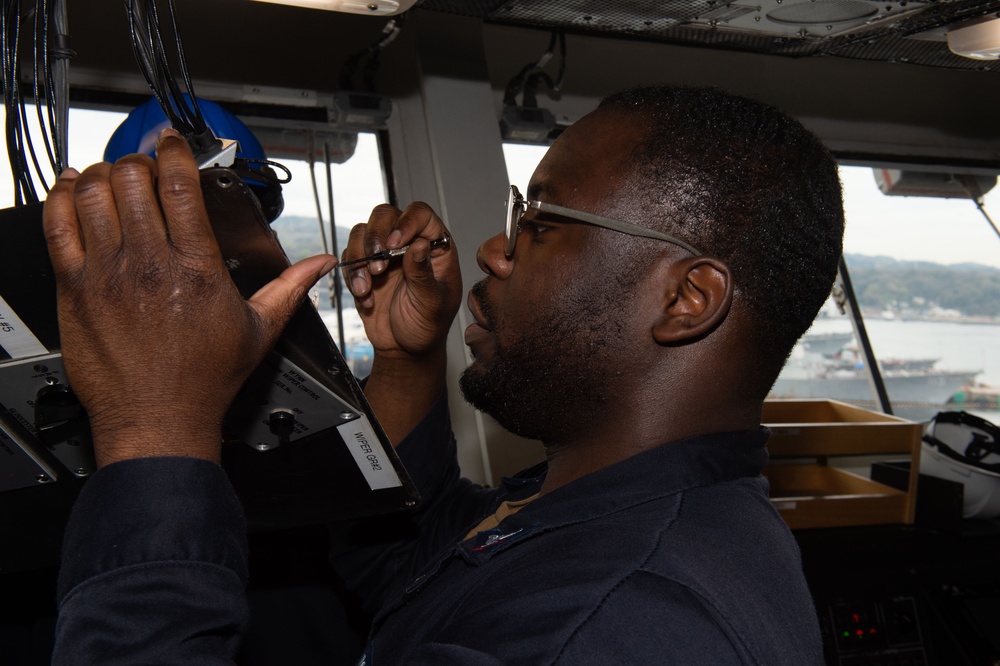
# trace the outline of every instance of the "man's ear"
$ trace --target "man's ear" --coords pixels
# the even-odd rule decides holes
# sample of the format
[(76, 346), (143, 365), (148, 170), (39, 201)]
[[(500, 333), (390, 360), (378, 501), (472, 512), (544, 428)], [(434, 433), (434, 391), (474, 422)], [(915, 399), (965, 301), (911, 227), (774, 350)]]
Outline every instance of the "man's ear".
[(668, 269), (668, 284), (664, 288), (662, 311), (653, 326), (653, 337), (659, 344), (674, 344), (686, 342), (707, 335), (726, 318), (732, 305), (733, 283), (731, 272), (726, 263), (713, 257), (694, 257), (671, 263)]

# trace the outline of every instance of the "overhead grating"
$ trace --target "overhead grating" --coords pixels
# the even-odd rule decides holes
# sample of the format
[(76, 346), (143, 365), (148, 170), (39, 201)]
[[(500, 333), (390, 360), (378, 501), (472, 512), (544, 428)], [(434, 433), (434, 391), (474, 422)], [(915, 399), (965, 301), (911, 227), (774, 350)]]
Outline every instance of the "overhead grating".
[(957, 56), (949, 51), (944, 37), (947, 26), (991, 15), (1000, 16), (1000, 0), (901, 0), (877, 2), (870, 0), (744, 0), (726, 3), (713, 0), (510, 0), (418, 0), (419, 9), (479, 17), (489, 22), (568, 32), (791, 56), (832, 56), (958, 69), (1000, 71), (1000, 61), (979, 61)]

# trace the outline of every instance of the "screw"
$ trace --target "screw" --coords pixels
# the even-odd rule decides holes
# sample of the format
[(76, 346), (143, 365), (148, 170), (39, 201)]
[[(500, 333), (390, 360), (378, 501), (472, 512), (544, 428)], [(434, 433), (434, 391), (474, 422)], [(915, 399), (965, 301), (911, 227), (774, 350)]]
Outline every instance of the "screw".
[(39, 483), (48, 483), (52, 480), (48, 475), (44, 474), (40, 474), (36, 476), (36, 482)]
[(84, 468), (81, 467), (74, 470), (74, 474), (78, 476), (85, 476), (89, 475), (90, 471), (88, 469)]
[(349, 420), (355, 418), (356, 415), (353, 413), (348, 411), (344, 411), (339, 414), (340, 418), (344, 419), (345, 420)]
[(47, 384), (51, 386), (51, 385), (55, 385), (59, 383), (59, 379), (50, 376), (45, 378), (46, 385)]
[(378, 4), (373, 2), (373, 3), (368, 4), (367, 7), (370, 11), (377, 11), (379, 7), (378, 8)]
[(255, 446), (256, 449), (263, 452), (268, 450), (271, 448), (270, 445), (264, 442), (258, 442)]

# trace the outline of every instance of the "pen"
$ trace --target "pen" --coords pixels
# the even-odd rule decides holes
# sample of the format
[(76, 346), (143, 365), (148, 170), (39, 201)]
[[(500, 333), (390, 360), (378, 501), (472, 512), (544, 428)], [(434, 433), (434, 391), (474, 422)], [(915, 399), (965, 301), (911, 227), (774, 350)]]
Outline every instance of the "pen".
[[(368, 256), (343, 262), (337, 266), (341, 268), (364, 262), (384, 260), (403, 255), (411, 245), (407, 245), (402, 247), (394, 249), (381, 251)], [(444, 236), (430, 242), (430, 248), (444, 247), (448, 247), (450, 243), (450, 236)]]

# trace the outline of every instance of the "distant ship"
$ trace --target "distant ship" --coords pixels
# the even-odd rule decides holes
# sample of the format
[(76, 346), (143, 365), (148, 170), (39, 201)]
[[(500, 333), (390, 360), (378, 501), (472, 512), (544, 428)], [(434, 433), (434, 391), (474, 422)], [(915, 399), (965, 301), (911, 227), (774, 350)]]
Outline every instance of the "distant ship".
[[(834, 353), (815, 353), (816, 345), (806, 346), (804, 341), (801, 350), (791, 358), (772, 389), (770, 397), (809, 399), (829, 398), (848, 402), (869, 408), (877, 407), (863, 358), (851, 344)], [(938, 359), (888, 359), (879, 359), (882, 378), (895, 413), (906, 418), (919, 419), (929, 418), (963, 387), (972, 385), (980, 370), (946, 370), (935, 368)]]
[(823, 355), (832, 354), (838, 352), (846, 346), (853, 342), (854, 336), (852, 332), (829, 332), (827, 333), (821, 333), (807, 334), (800, 339), (800, 343), (807, 352)]

